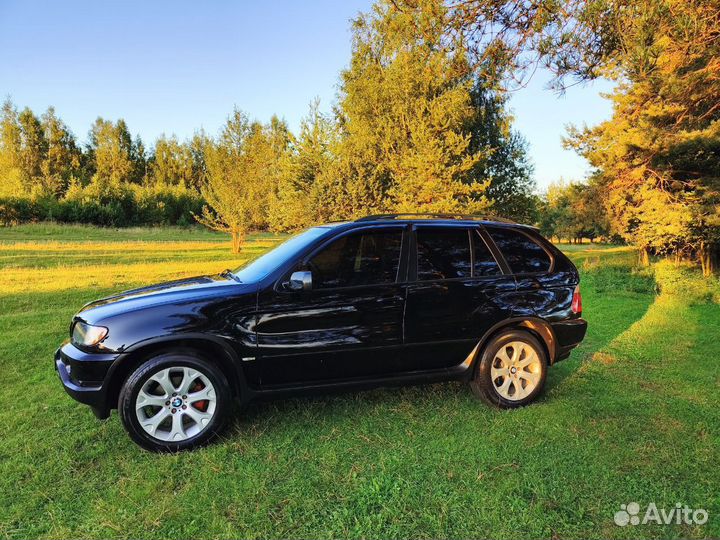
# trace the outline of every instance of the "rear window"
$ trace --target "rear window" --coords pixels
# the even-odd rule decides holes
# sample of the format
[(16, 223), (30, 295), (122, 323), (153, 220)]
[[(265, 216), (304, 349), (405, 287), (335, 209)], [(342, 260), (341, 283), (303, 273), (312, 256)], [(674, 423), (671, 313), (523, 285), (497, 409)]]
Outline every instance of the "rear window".
[(420, 228), (417, 232), (417, 280), (432, 280), (471, 277), (471, 260), (468, 230), (459, 228)]
[(518, 231), (511, 229), (489, 228), (488, 226), (487, 230), (504, 256), (513, 273), (517, 274), (526, 273), (536, 273), (549, 271), (551, 266), (551, 259), (547, 252), (541, 246), (524, 234)]

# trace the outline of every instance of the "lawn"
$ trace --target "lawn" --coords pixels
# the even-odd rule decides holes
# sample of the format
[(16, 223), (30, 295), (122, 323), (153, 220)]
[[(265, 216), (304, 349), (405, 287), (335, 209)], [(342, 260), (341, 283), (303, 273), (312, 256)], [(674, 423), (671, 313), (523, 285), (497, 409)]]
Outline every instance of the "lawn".
[[(70, 317), (86, 301), (136, 285), (232, 267), (272, 246), (280, 236), (253, 235), (241, 256), (231, 254), (227, 237), (196, 229), (101, 229), (85, 227), (29, 225), (0, 230), (0, 371), (4, 384), (0, 388), (0, 537), (186, 538), (269, 537), (318, 538), (361, 537), (635, 538), (720, 536), (720, 407), (720, 308), (705, 293), (685, 294), (669, 264), (654, 273), (632, 269), (636, 258), (631, 249), (591, 245), (573, 246), (568, 250), (582, 271), (585, 316), (590, 325), (586, 341), (571, 357), (550, 369), (545, 395), (534, 405), (515, 411), (495, 411), (475, 400), (465, 385), (449, 384), (257, 404), (238, 417), (219, 442), (193, 453), (157, 455), (142, 451), (126, 437), (115, 412), (107, 422), (97, 422), (88, 409), (65, 396), (52, 367), (52, 353), (66, 336)], [(634, 501), (672, 510), (677, 502), (710, 512), (706, 525), (658, 525), (616, 526), (612, 518), (622, 505)], [(695, 275), (684, 273), (692, 291), (702, 288)]]

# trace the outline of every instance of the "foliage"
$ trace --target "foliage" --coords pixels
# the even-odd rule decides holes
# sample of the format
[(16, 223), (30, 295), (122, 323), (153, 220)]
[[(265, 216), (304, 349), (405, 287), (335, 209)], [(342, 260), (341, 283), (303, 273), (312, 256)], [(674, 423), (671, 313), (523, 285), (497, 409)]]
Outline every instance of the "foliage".
[(274, 117), (268, 125), (250, 121), (244, 113), (236, 109), (225, 125), (217, 142), (209, 146), (206, 158), (208, 181), (202, 188), (201, 192), (207, 204), (196, 218), (201, 223), (213, 229), (231, 234), (233, 252), (239, 253), (246, 234), (253, 229), (264, 229), (267, 225), (266, 203), (280, 180), (281, 168), (277, 166), (286, 159), (290, 142), (290, 134), (285, 124)]
[(116, 185), (124, 183), (142, 183), (145, 165), (144, 154), (144, 148), (139, 138), (133, 140), (125, 122), (121, 119), (114, 123), (98, 117), (91, 129), (88, 153), (92, 156), (94, 177), (97, 182)]
[(550, 185), (544, 198), (540, 214), (539, 226), (542, 233), (547, 236), (576, 241), (586, 238), (592, 240), (608, 236), (610, 228), (604, 203), (605, 192), (596, 178), (592, 178), (586, 183), (565, 183), (561, 181)]
[(75, 139), (67, 126), (57, 116), (53, 107), (49, 107), (41, 120), (44, 138), (47, 144), (47, 148), (41, 166), (43, 182), (43, 191), (57, 196), (64, 193), (73, 178), (81, 175), (82, 154), (76, 143)]
[(146, 216), (155, 214), (163, 222), (187, 221), (161, 212), (146, 212), (135, 218), (127, 212), (158, 192), (174, 193), (170, 186), (193, 191), (191, 204), (177, 203), (189, 209), (197, 198), (205, 198), (206, 206), (198, 215), (202, 224), (231, 233), (235, 250), (250, 229), (294, 230), (324, 221), (386, 211), (475, 213), (487, 210), (533, 223), (536, 203), (524, 139), (512, 130), (503, 91), (490, 79), (472, 75), (470, 51), (463, 40), (446, 32), (452, 10), (441, 0), (421, 0), (413, 10), (405, 10), (390, 0), (382, 0), (354, 21), (351, 66), (341, 74), (339, 98), (332, 115), (323, 114), (314, 102), (296, 137), (275, 117), (266, 126), (234, 113), (217, 138), (200, 131), (187, 141), (162, 134), (147, 151), (139, 137), (133, 136), (124, 120), (97, 119), (90, 130), (87, 145), (81, 146), (51, 108), (39, 119), (29, 108), (19, 112), (8, 99), (0, 116), (0, 196), (4, 200), (1, 218), (5, 223), (46, 218), (65, 220), (70, 216), (93, 223), (112, 224), (145, 222)]
[(348, 217), (375, 211), (428, 212), (479, 212), (490, 205), (484, 195), (488, 183), (471, 179), (468, 173), (487, 154), (469, 151), (471, 134), (469, 129), (474, 113), (470, 95), (471, 83), (467, 76), (465, 52), (458, 43), (446, 43), (442, 29), (446, 10), (440, 0), (423, 0), (421, 10), (401, 13), (388, 1), (377, 2), (369, 13), (360, 15), (353, 23), (353, 49), (350, 67), (341, 74), (341, 93), (338, 109), (342, 137), (334, 177), (343, 179), (342, 183), (330, 186), (329, 203), (335, 204), (334, 215)]
[[(532, 2), (517, 0), (446, 0), (447, 15), (444, 22), (446, 35), (450, 39), (463, 42), (468, 51), (470, 61), (468, 67), (492, 86), (502, 85), (520, 88), (541, 63), (555, 75), (550, 85), (559, 90), (565, 89), (567, 77), (571, 76), (581, 81), (594, 78), (601, 72), (605, 53), (609, 47), (600, 28), (604, 24), (610, 0), (539, 0)], [(416, 0), (392, 0), (398, 9), (405, 13), (423, 10), (423, 3)]]
[(80, 173), (80, 152), (71, 133), (62, 121), (57, 117), (53, 108), (49, 108), (40, 120), (28, 107), (19, 113), (10, 100), (5, 100), (0, 117), (0, 196), (21, 196), (31, 194), (45, 194), (58, 195), (62, 193), (73, 176)]
[(469, 175), (479, 181), (490, 180), (485, 195), (492, 203), (492, 210), (495, 214), (521, 222), (535, 223), (537, 219), (537, 197), (534, 193), (536, 185), (532, 176), (533, 168), (527, 155), (528, 143), (520, 134), (512, 129), (512, 118), (506, 110), (506, 97), (500, 90), (490, 90), (487, 82), (477, 78), (471, 91), (471, 97), (474, 113), (470, 128), (471, 136), (469, 151), (473, 153), (486, 153), (488, 159), (478, 160)]
[(331, 172), (336, 158), (334, 152), (338, 143), (338, 133), (337, 126), (333, 119), (320, 112), (319, 101), (315, 100), (311, 105), (308, 115), (302, 120), (298, 137), (291, 139), (291, 144), (281, 163), (277, 189), (271, 192), (268, 204), (268, 225), (272, 231), (291, 231), (301, 229), (324, 220), (328, 203), (324, 198), (325, 192), (323, 187), (327, 177)]
[(47, 194), (31, 196), (0, 198), (0, 225), (11, 225), (33, 221), (54, 221), (70, 223), (83, 223), (119, 227), (154, 224), (165, 225), (186, 225), (192, 222), (192, 214), (201, 211), (202, 201), (198, 193), (183, 186), (140, 186), (132, 184), (111, 184), (93, 181), (85, 187), (76, 181), (70, 185), (65, 195), (59, 199)]
[(623, 11), (612, 10), (612, 25), (604, 39), (617, 41), (607, 56), (615, 74), (624, 78), (613, 94), (614, 111), (611, 119), (593, 128), (571, 131), (568, 143), (589, 160), (601, 173), (609, 193), (607, 201), (615, 231), (644, 250), (657, 253), (700, 258), (707, 275), (716, 264), (720, 247), (720, 84), (720, 5), (703, 1), (646, 0), (626, 6)]
[[(554, 72), (553, 87), (564, 91), (569, 79), (581, 82), (604, 76), (619, 83), (612, 97), (614, 104), (614, 117), (592, 129), (572, 130), (568, 141), (597, 168), (609, 193), (605, 198), (615, 233), (640, 246), (644, 253), (671, 254), (699, 259), (707, 276), (720, 259), (720, 77), (720, 6), (716, 1), (698, 0), (554, 0), (531, 2), (484, 0), (448, 1), (445, 31), (448, 40), (462, 39), (470, 51), (471, 68), (490, 84), (509, 85), (509, 79), (523, 79), (540, 62)], [(403, 13), (422, 11), (422, 3), (415, 0), (394, 0)]]
[(176, 136), (167, 137), (163, 135), (156, 140), (154, 151), (149, 164), (153, 181), (160, 184), (190, 186), (194, 185), (194, 164), (193, 155), (189, 146), (179, 142)]

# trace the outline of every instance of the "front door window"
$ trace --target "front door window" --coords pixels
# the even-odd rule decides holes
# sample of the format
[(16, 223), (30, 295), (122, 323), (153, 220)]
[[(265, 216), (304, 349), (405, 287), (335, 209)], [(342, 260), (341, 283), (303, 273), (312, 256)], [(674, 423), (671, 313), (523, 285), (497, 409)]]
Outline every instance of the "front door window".
[(367, 285), (389, 284), (396, 281), (400, 259), (402, 239), (402, 231), (397, 229), (389, 231), (367, 231), (343, 236), (333, 242), (310, 260), (309, 267), (313, 274), (313, 289), (321, 289)]

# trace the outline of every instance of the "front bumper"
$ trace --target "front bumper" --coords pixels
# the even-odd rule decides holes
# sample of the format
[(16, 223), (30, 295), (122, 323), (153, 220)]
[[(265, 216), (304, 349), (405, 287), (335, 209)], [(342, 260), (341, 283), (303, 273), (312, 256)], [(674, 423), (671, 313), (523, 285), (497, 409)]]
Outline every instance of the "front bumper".
[(108, 418), (112, 405), (109, 401), (107, 378), (108, 371), (119, 355), (115, 353), (87, 353), (80, 350), (68, 343), (56, 351), (54, 358), (55, 369), (61, 381), (66, 392), (75, 400), (91, 407), (96, 417), (103, 419)]

